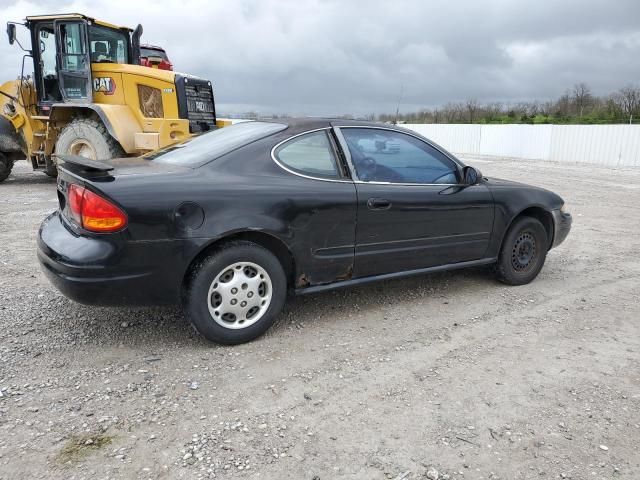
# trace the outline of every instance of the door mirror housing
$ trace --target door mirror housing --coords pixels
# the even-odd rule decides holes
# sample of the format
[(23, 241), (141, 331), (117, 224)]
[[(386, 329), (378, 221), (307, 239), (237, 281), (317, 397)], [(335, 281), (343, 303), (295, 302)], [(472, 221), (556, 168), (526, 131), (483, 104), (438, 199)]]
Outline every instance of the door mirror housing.
[(470, 166), (465, 166), (463, 169), (463, 183), (466, 185), (474, 185), (479, 184), (483, 177), (482, 174), (479, 170), (474, 167)]
[(16, 28), (15, 24), (9, 23), (7, 25), (7, 33), (9, 44), (12, 45), (15, 43), (16, 39)]

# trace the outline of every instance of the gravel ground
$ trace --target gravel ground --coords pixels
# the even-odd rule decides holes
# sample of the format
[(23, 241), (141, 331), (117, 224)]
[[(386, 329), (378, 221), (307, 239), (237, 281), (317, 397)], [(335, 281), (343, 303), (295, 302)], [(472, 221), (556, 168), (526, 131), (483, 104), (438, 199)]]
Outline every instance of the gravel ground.
[(640, 479), (640, 229), (640, 171), (487, 159), (474, 162), (484, 173), (548, 187), (563, 195), (574, 215), (574, 229), (565, 243), (551, 252), (538, 279), (529, 286), (509, 287), (496, 283), (485, 268), (387, 282), (349, 290), (292, 299), (275, 327), (259, 341), (236, 347), (213, 346), (195, 334), (177, 309), (88, 308), (67, 300), (49, 285), (37, 266), (34, 240), (40, 220), (57, 206), (54, 181), (18, 162), (11, 178), (0, 188), (0, 479), (204, 478), (317, 479)]

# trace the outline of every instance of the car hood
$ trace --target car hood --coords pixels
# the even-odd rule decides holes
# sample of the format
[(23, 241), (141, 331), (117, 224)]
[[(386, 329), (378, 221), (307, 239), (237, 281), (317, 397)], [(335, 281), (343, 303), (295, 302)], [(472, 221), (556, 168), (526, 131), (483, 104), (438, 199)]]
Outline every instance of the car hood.
[[(504, 179), (492, 177), (483, 177), (483, 179), (487, 185), (491, 187), (494, 186), (515, 186), (530, 187), (532, 186), (521, 182), (518, 182)], [(535, 188), (537, 187), (532, 187)]]
[(556, 193), (544, 188), (509, 180), (491, 177), (483, 177), (484, 184), (493, 191), (494, 195), (499, 197), (506, 196), (520, 195), (528, 199), (529, 202), (544, 206), (549, 209), (554, 209), (559, 208), (564, 202), (562, 198)]

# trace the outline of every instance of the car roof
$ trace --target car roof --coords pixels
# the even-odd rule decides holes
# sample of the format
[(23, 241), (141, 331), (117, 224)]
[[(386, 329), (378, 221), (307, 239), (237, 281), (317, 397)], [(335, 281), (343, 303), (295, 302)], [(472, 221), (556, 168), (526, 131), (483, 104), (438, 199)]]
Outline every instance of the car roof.
[(45, 20), (74, 20), (72, 19), (85, 20), (90, 21), (103, 26), (110, 28), (124, 30), (133, 31), (131, 28), (112, 24), (111, 23), (90, 17), (83, 14), (75, 13), (67, 13), (63, 14), (39, 15), (31, 16), (27, 16), (26, 19), (27, 22), (35, 22)]
[(344, 119), (334, 118), (308, 117), (291, 117), (289, 118), (265, 119), (260, 121), (285, 124), (293, 131), (301, 131), (325, 128), (333, 127), (348, 126), (377, 127), (385, 126), (391, 128), (401, 129), (394, 125), (380, 123), (363, 120)]
[(268, 123), (280, 123), (288, 126), (286, 132), (291, 135), (299, 134), (308, 131), (318, 129), (334, 127), (365, 127), (382, 128), (408, 134), (414, 137), (421, 138), (445, 154), (458, 164), (464, 166), (453, 154), (449, 153), (446, 149), (429, 139), (416, 132), (405, 127), (393, 124), (363, 120), (329, 118), (307, 117), (293, 117), (289, 118), (285, 118), (257, 120)]
[(156, 50), (162, 51), (165, 52), (165, 49), (162, 47), (154, 45), (148, 44), (143, 44), (139, 46), (142, 48)]

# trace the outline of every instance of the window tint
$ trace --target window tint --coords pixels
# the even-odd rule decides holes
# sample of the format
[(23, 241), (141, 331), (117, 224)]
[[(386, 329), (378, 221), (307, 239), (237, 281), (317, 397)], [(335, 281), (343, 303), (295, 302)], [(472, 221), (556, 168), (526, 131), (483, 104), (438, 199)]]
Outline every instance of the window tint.
[(343, 128), (341, 131), (346, 139), (355, 169), (359, 179), (363, 181), (428, 184), (457, 184), (458, 180), (454, 163), (443, 154), (420, 139), (403, 133), (380, 129), (354, 128)]
[(142, 157), (162, 163), (178, 164), (188, 166), (198, 166), (220, 157), (240, 147), (283, 130), (288, 127), (284, 124), (263, 122), (244, 122), (215, 130), (192, 138), (180, 143), (147, 154)]
[(325, 131), (318, 131), (299, 136), (280, 146), (275, 153), (276, 158), (284, 165), (288, 168), (296, 172), (316, 177), (333, 178), (338, 178), (339, 176), (332, 147)]

